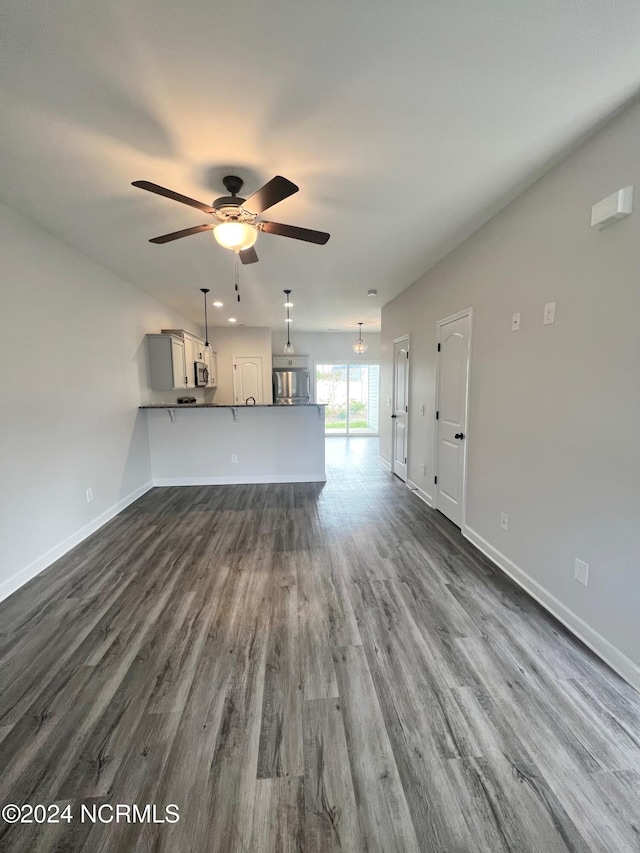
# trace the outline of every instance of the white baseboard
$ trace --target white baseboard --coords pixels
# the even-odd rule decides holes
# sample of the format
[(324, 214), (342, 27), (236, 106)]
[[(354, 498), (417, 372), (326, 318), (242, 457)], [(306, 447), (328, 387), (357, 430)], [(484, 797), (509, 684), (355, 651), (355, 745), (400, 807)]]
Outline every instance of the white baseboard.
[(392, 471), (392, 468), (391, 463), (381, 456), (379, 458), (380, 463), (389, 471)]
[(25, 584), (97, 530), (152, 488), (153, 484), (149, 481), (102, 513), (87, 524), (69, 536), (24, 568), (0, 584), (0, 602), (6, 598)]
[(153, 487), (182, 486), (224, 485), (294, 483), (319, 482), (326, 482), (326, 476), (295, 474), (297, 475), (250, 475), (207, 477), (165, 478), (154, 478)]
[(411, 480), (407, 479), (406, 484), (413, 492), (430, 507), (433, 507), (433, 500), (432, 496), (427, 493)]
[(524, 571), (472, 529), (465, 526), (462, 531), (464, 536), (576, 636), (636, 690), (640, 693), (640, 667), (617, 648)]

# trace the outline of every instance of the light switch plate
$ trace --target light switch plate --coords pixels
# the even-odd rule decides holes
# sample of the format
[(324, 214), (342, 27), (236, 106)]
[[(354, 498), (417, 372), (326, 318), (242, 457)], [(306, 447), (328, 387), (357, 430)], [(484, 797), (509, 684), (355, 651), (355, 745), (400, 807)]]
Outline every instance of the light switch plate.
[(555, 311), (556, 303), (554, 302), (545, 304), (544, 313), (543, 324), (548, 325), (553, 324), (555, 320)]
[(520, 329), (520, 313), (518, 312), (513, 314), (512, 319), (512, 331), (516, 331)]

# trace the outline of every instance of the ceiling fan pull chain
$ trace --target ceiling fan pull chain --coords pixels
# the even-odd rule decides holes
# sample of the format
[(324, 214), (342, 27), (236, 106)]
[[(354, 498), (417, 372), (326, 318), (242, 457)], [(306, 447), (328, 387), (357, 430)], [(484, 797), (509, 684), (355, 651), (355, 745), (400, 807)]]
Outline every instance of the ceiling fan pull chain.
[(239, 271), (238, 258), (238, 254), (236, 251), (235, 256), (235, 290), (237, 294), (237, 301), (240, 302), (239, 285)]

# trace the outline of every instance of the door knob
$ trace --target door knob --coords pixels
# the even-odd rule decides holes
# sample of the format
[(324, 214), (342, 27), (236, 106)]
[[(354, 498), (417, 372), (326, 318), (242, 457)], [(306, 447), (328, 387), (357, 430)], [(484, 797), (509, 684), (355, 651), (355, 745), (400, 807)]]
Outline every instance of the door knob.
[(464, 439), (465, 436), (464, 435), (461, 431), (460, 433), (456, 433), (454, 437), (456, 439), (460, 439), (460, 440)]
[(392, 414), (391, 417), (392, 419), (396, 419), (397, 417), (397, 415), (396, 414)]

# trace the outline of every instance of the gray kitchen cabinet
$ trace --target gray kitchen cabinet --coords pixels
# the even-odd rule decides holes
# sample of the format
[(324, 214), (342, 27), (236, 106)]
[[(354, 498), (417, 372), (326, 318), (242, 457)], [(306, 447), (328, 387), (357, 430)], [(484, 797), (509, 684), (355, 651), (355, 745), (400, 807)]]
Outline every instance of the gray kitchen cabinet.
[(192, 386), (188, 384), (187, 364), (185, 360), (185, 344), (184, 339), (168, 334), (150, 334), (146, 336), (149, 368), (149, 383), (151, 388), (155, 390), (182, 390), (188, 387), (193, 387), (195, 376), (192, 380)]
[(296, 355), (289, 356), (283, 355), (285, 356), (273, 356), (273, 368), (308, 368), (309, 361), (309, 357), (305, 355), (295, 356)]
[[(192, 388), (196, 388), (195, 366), (195, 362), (204, 362), (209, 367), (207, 363), (205, 341), (201, 338), (194, 334), (181, 329), (162, 329), (162, 335), (172, 335), (179, 338), (184, 342), (185, 352), (185, 359), (187, 383), (185, 387)], [(208, 387), (213, 384), (209, 381)]]
[(201, 360), (197, 357), (198, 353), (198, 346), (194, 337), (186, 333), (183, 338), (184, 344), (184, 355), (186, 367), (187, 385), (188, 388), (196, 388), (195, 375), (195, 362)]
[(203, 348), (204, 356), (204, 360), (208, 370), (209, 376), (207, 387), (216, 387), (218, 383), (217, 362), (217, 354), (209, 347)]
[(206, 363), (207, 361), (206, 356), (207, 352), (207, 348), (205, 347), (205, 343), (202, 339), (192, 336), (193, 346), (194, 361), (197, 361)]

